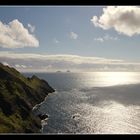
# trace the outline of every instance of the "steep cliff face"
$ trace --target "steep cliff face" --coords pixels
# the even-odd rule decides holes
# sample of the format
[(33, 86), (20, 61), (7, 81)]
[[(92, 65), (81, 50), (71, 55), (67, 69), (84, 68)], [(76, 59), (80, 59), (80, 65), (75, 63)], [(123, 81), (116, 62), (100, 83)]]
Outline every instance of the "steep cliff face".
[(30, 77), (32, 78), (27, 78), (23, 76), (23, 75), (13, 68), (6, 66), (5, 66), (0, 63), (0, 133), (29, 133), (40, 132), (41, 125), (40, 123), (40, 119), (37, 117), (33, 115), (32, 110), (33, 106), (43, 101), (46, 96), (50, 93), (54, 92), (54, 89), (51, 87), (49, 85), (46, 81), (42, 80), (35, 76)]

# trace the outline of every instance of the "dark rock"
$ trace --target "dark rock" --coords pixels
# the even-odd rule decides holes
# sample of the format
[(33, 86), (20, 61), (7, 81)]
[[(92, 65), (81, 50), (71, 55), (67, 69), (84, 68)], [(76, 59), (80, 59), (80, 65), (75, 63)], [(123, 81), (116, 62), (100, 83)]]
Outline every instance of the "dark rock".
[(76, 116), (72, 116), (73, 120), (75, 117)]
[(48, 118), (48, 115), (44, 114), (39, 114), (38, 116), (41, 120), (45, 120), (44, 119)]

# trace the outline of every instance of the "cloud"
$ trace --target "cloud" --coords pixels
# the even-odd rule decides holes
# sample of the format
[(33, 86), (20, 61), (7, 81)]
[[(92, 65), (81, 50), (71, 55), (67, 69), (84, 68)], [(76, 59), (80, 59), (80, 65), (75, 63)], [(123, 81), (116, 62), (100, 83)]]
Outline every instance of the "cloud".
[(94, 38), (95, 41), (104, 42), (105, 41), (114, 40), (115, 41), (119, 39), (116, 37), (111, 36), (107, 34), (106, 35), (102, 37)]
[(54, 37), (53, 41), (56, 45), (57, 44), (61, 42), (55, 38)]
[(2, 64), (6, 66), (11, 66), (6, 62), (2, 62)]
[(37, 47), (39, 46), (39, 42), (34, 35), (29, 33), (29, 32), (23, 25), (23, 24), (16, 19), (12, 21), (7, 24), (3, 24), (0, 20), (0, 47), (7, 48), (15, 48), (32, 47)]
[(22, 67), (18, 64), (15, 64), (16, 69), (17, 68), (18, 68)]
[(77, 34), (74, 32), (70, 32), (70, 37), (71, 39), (75, 39), (75, 41), (78, 37), (78, 34)]
[(15, 64), (15, 67), (18, 68), (28, 68), (26, 67), (28, 66), (24, 65)]
[(35, 26), (34, 26), (30, 24), (28, 24), (28, 26), (31, 32), (33, 33), (35, 30)]
[(136, 34), (140, 34), (140, 7), (136, 6), (108, 6), (105, 8), (103, 8), (103, 12), (101, 16), (100, 17), (94, 16), (92, 17), (91, 21), (94, 25), (95, 27), (99, 27), (105, 30), (112, 28), (114, 28), (117, 32), (131, 37), (132, 36)]
[(44, 68), (49, 69), (53, 68), (52, 67), (52, 65), (48, 65)]
[(98, 38), (94, 38), (95, 41), (103, 42), (105, 40), (103, 38), (99, 37)]
[(18, 59), (27, 60), (32, 60), (37, 61), (35, 60), (44, 61), (52, 61), (59, 62), (63, 61), (61, 62), (66, 62), (78, 64), (88, 63), (93, 64), (91, 63), (97, 64), (106, 63), (110, 64), (108, 63), (115, 63), (119, 62), (119, 63), (123, 61), (123, 60), (114, 59), (110, 59), (99, 57), (87, 57), (76, 55), (59, 54), (57, 55), (40, 54), (28, 53), (19, 53), (11, 52), (1, 51), (0, 54), (0, 58)]
[(115, 40), (115, 41), (119, 39), (116, 37), (111, 36), (107, 34), (102, 38), (105, 40)]
[(88, 57), (76, 55), (58, 54), (60, 55), (50, 55), (43, 53), (45, 54), (25, 53), (21, 53), (11, 52), (1, 51), (0, 54), (0, 60), (1, 62), (5, 62), (9, 64), (14, 67), (20, 71), (33, 72), (43, 72), (50, 71), (50, 72), (59, 70), (64, 71), (68, 70), (75, 71), (139, 71), (140, 69), (140, 62), (130, 62), (118, 59), (111, 59), (99, 57)]

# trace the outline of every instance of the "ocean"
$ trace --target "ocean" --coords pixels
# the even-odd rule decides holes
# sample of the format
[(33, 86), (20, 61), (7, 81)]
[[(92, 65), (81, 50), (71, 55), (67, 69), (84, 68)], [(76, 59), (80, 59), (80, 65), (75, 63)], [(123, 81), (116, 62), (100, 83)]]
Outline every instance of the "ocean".
[(56, 92), (49, 94), (45, 101), (42, 104), (40, 108), (40, 112), (48, 114), (48, 120), (42, 122), (42, 133), (65, 134), (135, 134), (140, 133), (140, 72), (87, 72), (83, 73), (61, 72), (57, 72), (55, 73), (24, 73), (24, 75), (30, 77), (34, 74), (41, 78), (46, 80), (56, 91)]

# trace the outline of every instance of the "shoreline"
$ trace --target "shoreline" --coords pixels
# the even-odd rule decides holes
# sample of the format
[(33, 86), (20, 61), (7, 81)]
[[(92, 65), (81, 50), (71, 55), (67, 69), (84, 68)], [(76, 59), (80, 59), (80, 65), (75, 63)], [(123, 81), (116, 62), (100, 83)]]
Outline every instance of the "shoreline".
[[(32, 77), (25, 76), (12, 67), (4, 66), (4, 65), (0, 63), (0, 73), (1, 71), (0, 80), (0, 107), (1, 111), (0, 116), (1, 120), (0, 133), (19, 133), (17, 132), (24, 133), (40, 133), (41, 125), (41, 120), (47, 117), (47, 115), (42, 115), (44, 114), (33, 110), (39, 110), (39, 108), (38, 108), (48, 96), (51, 92), (52, 93), (56, 91), (51, 87), (47, 81), (40, 78), (34, 75), (30, 76)], [(36, 116), (40, 113), (38, 117)]]
[[(46, 100), (50, 94), (49, 92), (48, 95), (47, 94), (43, 101), (38, 104), (37, 104), (34, 106), (33, 107), (31, 111), (35, 117), (39, 118), (40, 120), (41, 127), (40, 132), (41, 133), (43, 133), (43, 124), (46, 124), (49, 117), (49, 114), (44, 114), (41, 112), (39, 111), (41, 110), (39, 110), (41, 106)], [(46, 117), (43, 119), (40, 118), (40, 115), (43, 116), (45, 115)]]

